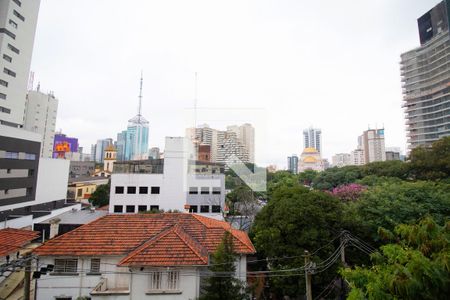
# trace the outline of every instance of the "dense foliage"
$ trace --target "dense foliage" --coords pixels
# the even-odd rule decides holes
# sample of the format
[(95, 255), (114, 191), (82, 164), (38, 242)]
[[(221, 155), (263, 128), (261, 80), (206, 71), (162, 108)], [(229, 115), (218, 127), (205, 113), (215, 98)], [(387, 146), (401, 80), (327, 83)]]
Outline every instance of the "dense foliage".
[(352, 288), (348, 298), (352, 300), (367, 299), (379, 300), (390, 299), (447, 299), (450, 292), (450, 243), (450, 222), (441, 227), (430, 218), (426, 218), (416, 225), (400, 225), (395, 228), (395, 235), (387, 231), (383, 231), (382, 235), (398, 241), (381, 247), (381, 253), (372, 254), (374, 265), (368, 268), (355, 267), (354, 269), (346, 269), (341, 271), (342, 275), (350, 282)]

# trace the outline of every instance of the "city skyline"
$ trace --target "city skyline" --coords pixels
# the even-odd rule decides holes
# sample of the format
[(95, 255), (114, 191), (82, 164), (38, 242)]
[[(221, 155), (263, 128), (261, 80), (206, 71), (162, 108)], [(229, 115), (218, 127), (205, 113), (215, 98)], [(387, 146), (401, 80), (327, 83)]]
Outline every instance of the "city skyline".
[[(198, 72), (198, 107), (258, 108), (271, 113), (267, 120), (266, 141), (277, 141), (260, 145), (256, 136), (257, 163), (264, 165), (275, 163), (282, 168), (286, 165), (285, 157), (292, 153), (300, 153), (302, 141), (301, 130), (312, 124), (322, 129), (324, 150), (323, 157), (330, 158), (334, 153), (349, 152), (354, 148), (358, 134), (369, 127), (383, 124), (386, 131), (386, 146), (396, 146), (405, 149), (406, 144), (399, 65), (401, 53), (419, 46), (416, 19), (440, 1), (409, 1), (369, 3), (331, 3), (325, 6), (321, 3), (281, 3), (275, 8), (265, 3), (239, 4), (235, 2), (224, 4), (214, 4), (205, 2), (179, 3), (179, 11), (173, 12), (170, 4), (133, 2), (127, 7), (116, 7), (99, 22), (96, 17), (100, 4), (83, 1), (63, 17), (56, 12), (71, 4), (64, 1), (47, 1), (41, 5), (32, 64), (32, 69), (35, 73), (35, 86), (39, 81), (44, 90), (54, 90), (60, 101), (56, 128), (80, 139), (80, 144), (86, 149), (100, 137), (113, 137), (121, 130), (126, 116), (136, 112), (137, 86), (136, 82), (141, 68), (146, 75), (146, 90), (143, 114), (150, 120), (151, 136), (149, 147), (162, 147), (165, 136), (182, 136), (186, 127), (182, 121), (185, 110), (194, 107), (194, 73)], [(126, 19), (120, 31), (124, 34), (121, 44), (111, 47), (117, 32), (111, 30), (113, 22), (129, 10), (134, 10), (133, 17)], [(80, 28), (72, 22), (80, 10), (86, 17)], [(359, 11), (341, 19), (336, 11)], [(138, 46), (133, 54), (123, 50), (133, 42)], [(258, 149), (270, 146), (271, 151), (258, 158)], [(187, 18), (194, 20), (185, 29), (178, 26)], [(232, 26), (223, 27), (230, 15), (236, 20)], [(164, 20), (159, 15), (167, 15), (167, 11), (174, 14)], [(210, 127), (221, 127), (208, 119)], [(321, 108), (316, 114), (311, 113), (315, 107)], [(255, 132), (262, 131), (255, 123)], [(318, 18), (329, 20), (321, 24)], [(61, 38), (61, 43), (49, 42)], [(348, 111), (352, 112), (352, 118), (348, 118)], [(212, 40), (204, 41), (205, 36)]]

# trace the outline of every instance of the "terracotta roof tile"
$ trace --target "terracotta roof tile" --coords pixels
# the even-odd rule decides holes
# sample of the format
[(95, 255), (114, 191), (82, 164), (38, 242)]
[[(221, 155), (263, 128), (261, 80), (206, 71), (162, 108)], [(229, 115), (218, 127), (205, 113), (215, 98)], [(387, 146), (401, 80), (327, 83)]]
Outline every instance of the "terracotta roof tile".
[(10, 253), (15, 252), (19, 250), (26, 245), (39, 236), (39, 232), (29, 230), (19, 229), (7, 228), (0, 230), (0, 256), (4, 256)]
[(183, 265), (194, 265), (207, 264), (208, 253), (213, 253), (221, 241), (225, 231), (230, 231), (233, 236), (235, 251), (240, 254), (248, 254), (256, 252), (253, 245), (245, 232), (233, 229), (226, 222), (186, 213), (167, 213), (163, 214), (113, 214), (105, 216), (49, 241), (36, 249), (35, 253), (42, 256), (65, 255), (87, 256), (102, 255), (127, 255), (121, 262), (122, 265), (143, 265), (160, 266)]

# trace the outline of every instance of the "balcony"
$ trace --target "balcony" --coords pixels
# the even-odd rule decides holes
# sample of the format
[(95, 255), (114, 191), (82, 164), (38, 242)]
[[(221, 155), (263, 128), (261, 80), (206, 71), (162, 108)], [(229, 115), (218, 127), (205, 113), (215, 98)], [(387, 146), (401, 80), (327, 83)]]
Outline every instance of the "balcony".
[[(114, 299), (129, 299), (130, 290), (129, 287), (109, 287), (107, 283), (107, 278), (101, 278), (100, 282), (97, 285), (90, 293), (90, 294), (94, 299), (97, 295), (102, 297), (107, 296), (114, 296)], [(124, 297), (119, 297), (122, 296)]]

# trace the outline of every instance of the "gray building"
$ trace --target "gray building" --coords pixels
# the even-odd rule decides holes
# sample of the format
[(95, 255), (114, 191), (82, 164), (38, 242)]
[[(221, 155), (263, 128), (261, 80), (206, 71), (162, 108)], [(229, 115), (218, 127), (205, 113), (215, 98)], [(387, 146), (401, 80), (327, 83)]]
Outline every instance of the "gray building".
[(95, 162), (93, 161), (70, 161), (69, 177), (71, 178), (75, 178), (85, 176), (91, 176), (95, 171)]
[(449, 57), (450, 47), (449, 22), (450, 1), (442, 1), (417, 20), (420, 42), (420, 46), (401, 55), (401, 76), (403, 91), (403, 105), (405, 109), (407, 140), (409, 150), (419, 146), (429, 146), (435, 141), (450, 134), (450, 61)]
[(298, 172), (298, 156), (294, 154), (294, 155), (288, 157), (287, 160), (287, 170), (292, 173), (295, 174), (299, 173)]

